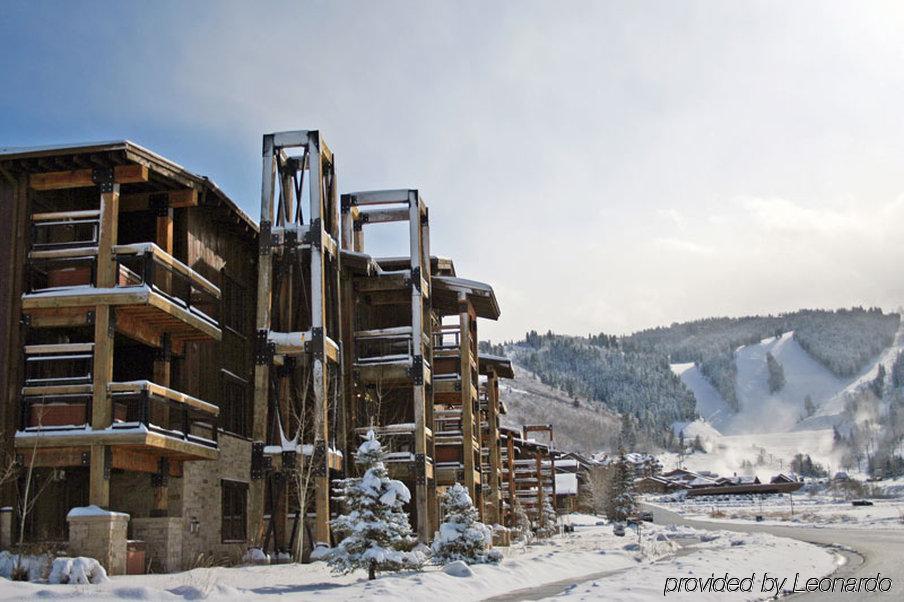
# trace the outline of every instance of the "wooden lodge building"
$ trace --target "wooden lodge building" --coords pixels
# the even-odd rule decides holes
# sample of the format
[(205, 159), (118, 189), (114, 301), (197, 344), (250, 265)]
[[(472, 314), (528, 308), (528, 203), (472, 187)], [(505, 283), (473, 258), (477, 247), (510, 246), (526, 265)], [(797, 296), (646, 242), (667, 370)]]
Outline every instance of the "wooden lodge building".
[[(499, 379), (514, 377), (508, 359), (478, 354), (478, 320), (499, 318), (500, 310), (491, 285), (459, 277), (452, 261), (431, 254), (429, 209), (417, 189), (339, 193), (334, 156), (316, 130), (264, 135), (260, 219), (256, 223), (211, 181), (129, 141), (24, 149), (0, 149), (0, 216), (9, 240), (0, 250), (0, 381), (3, 460), (16, 468), (0, 488), (0, 548), (21, 541), (64, 543), (71, 553), (96, 557), (114, 574), (126, 572), (126, 560), (145, 553), (145, 565), (164, 571), (182, 570), (200, 557), (237, 559), (252, 545), (272, 554), (307, 555), (313, 542), (336, 544), (328, 523), (341, 509), (330, 493), (333, 479), (355, 475), (354, 453), (365, 432), (372, 428), (385, 444), (389, 472), (411, 489), (410, 520), (421, 542), (429, 542), (440, 520), (439, 494), (456, 481), (465, 485), (487, 524), (511, 524), (513, 498), (536, 514), (545, 495), (555, 499), (551, 446), (527, 438), (530, 431), (552, 431), (545, 425), (515, 432), (500, 426)], [(387, 222), (406, 222), (409, 254), (386, 259), (368, 253), (364, 233)], [(69, 515), (70, 508), (96, 506), (98, 511)]]

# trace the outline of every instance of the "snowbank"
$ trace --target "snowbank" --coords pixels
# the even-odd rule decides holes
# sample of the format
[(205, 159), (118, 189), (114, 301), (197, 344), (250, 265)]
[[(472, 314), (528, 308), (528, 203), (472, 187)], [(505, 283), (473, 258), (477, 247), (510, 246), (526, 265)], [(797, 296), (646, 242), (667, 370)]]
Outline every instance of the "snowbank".
[[(449, 575), (440, 567), (428, 567), (422, 572), (407, 572), (380, 576), (370, 583), (362, 573), (334, 577), (325, 563), (252, 566), (237, 568), (203, 568), (177, 574), (122, 576), (86, 589), (60, 585), (43, 585), (6, 581), (0, 582), (0, 601), (37, 597), (65, 597), (77, 600), (168, 599), (251, 600), (267, 597), (317, 599), (327, 601), (354, 599), (401, 600), (444, 600), (452, 595), (459, 601), (476, 600), (568, 579), (590, 579), (599, 572), (627, 570), (600, 582), (609, 599), (632, 599), (637, 590), (631, 587), (644, 587), (662, 596), (662, 581), (655, 581), (666, 574), (687, 573), (706, 574), (730, 563), (730, 571), (755, 571), (781, 564), (785, 568), (793, 564), (815, 575), (820, 571), (827, 573), (833, 568), (831, 555), (819, 547), (767, 536), (742, 536), (717, 532), (705, 535), (707, 541), (701, 544), (701, 532), (686, 528), (670, 528), (659, 525), (643, 525), (643, 545), (624, 549), (638, 540), (631, 529), (628, 537), (616, 537), (609, 526), (598, 525), (596, 516), (572, 515), (575, 531), (537, 544), (504, 549), (505, 558), (500, 565), (471, 565), (471, 577)], [(693, 554), (674, 557), (677, 540), (696, 538)]]

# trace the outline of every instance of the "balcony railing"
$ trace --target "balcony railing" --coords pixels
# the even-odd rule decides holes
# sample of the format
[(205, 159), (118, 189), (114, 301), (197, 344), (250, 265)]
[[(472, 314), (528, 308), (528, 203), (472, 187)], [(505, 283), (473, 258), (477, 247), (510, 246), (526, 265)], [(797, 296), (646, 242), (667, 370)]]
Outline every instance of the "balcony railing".
[[(217, 448), (217, 426), (219, 407), (171, 389), (146, 381), (135, 381), (123, 383), (111, 383), (108, 387), (111, 397), (113, 419), (108, 431), (126, 431), (142, 426), (148, 431), (212, 448)], [(45, 387), (38, 394), (35, 387), (23, 387), (20, 426), (20, 431), (55, 431), (82, 430), (92, 421), (92, 385)]]
[(460, 348), (461, 333), (459, 325), (444, 325), (433, 332), (433, 346), (435, 352), (459, 350)]
[(389, 328), (360, 331), (355, 332), (356, 354), (356, 363), (361, 364), (374, 364), (410, 361), (414, 353), (410, 326)]
[[(121, 245), (114, 247), (114, 255), (116, 275), (114, 288), (146, 287), (201, 319), (213, 325), (219, 326), (220, 289), (201, 275), (151, 242), (131, 245)], [(78, 247), (33, 249), (30, 254), (28, 275), (27, 292), (35, 293), (97, 286), (97, 247)]]
[(145, 285), (195, 315), (215, 325), (219, 325), (219, 311), (220, 289), (208, 280), (152, 243), (143, 243), (138, 245), (121, 245), (114, 248), (117, 267), (119, 276), (117, 286), (140, 286)]
[(32, 250), (55, 250), (96, 246), (98, 242), (100, 217), (99, 210), (40, 213), (32, 215), (31, 234)]

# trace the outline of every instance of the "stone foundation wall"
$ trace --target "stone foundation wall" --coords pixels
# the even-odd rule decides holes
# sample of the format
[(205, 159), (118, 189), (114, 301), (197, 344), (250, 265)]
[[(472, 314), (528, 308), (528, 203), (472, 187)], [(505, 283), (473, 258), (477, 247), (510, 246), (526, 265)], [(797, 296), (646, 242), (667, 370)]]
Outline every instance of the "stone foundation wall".
[(144, 541), (146, 546), (147, 559), (150, 563), (152, 572), (174, 572), (182, 570), (183, 521), (181, 517), (153, 517), (151, 518), (133, 518), (131, 522), (132, 538)]
[(187, 569), (197, 565), (199, 558), (206, 559), (211, 557), (238, 561), (249, 544), (245, 542), (223, 542), (221, 537), (222, 503), (221, 479), (250, 483), (251, 442), (227, 435), (221, 435), (219, 439), (220, 457), (218, 461), (185, 462), (182, 483), (182, 568)]

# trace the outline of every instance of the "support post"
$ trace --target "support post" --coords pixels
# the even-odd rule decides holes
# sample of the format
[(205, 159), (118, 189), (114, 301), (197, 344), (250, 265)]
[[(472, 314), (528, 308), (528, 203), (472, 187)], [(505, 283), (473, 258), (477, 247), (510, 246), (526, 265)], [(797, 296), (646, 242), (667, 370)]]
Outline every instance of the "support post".
[(472, 350), (471, 331), (471, 305), (465, 293), (459, 293), (458, 299), (459, 311), (459, 344), (461, 392), (463, 464), (464, 468), (464, 484), (482, 517), (483, 512), (482, 505), (478, 498), (474, 448), (475, 435), (474, 420), (474, 406), (475, 400), (472, 393), (474, 385), (472, 378), (471, 361)]
[[(113, 373), (114, 332), (115, 328), (113, 309), (108, 305), (97, 305), (95, 309), (91, 425), (94, 430), (107, 429), (112, 423), (112, 404), (108, 392), (108, 384), (112, 381)], [(119, 185), (114, 183), (101, 186), (100, 203), (100, 216), (96, 278), (96, 286), (101, 289), (115, 286), (117, 279), (116, 263), (112, 248), (117, 244), (118, 226)], [(109, 507), (109, 450), (102, 445), (91, 445), (89, 487), (89, 502), (103, 508)]]
[[(261, 225), (259, 237), (259, 253), (256, 310), (256, 323), (257, 333), (270, 330), (272, 270), (272, 251), (270, 245), (270, 233), (273, 220), (273, 196), (276, 173), (276, 162), (274, 158), (274, 141), (272, 134), (264, 136), (262, 157)], [(254, 374), (254, 390), (252, 420), (252, 440), (258, 442), (264, 442), (267, 437), (267, 414), (269, 402), (270, 378), (270, 362), (256, 358)], [(257, 478), (252, 480), (249, 490), (249, 512), (250, 538), (257, 544), (263, 540), (264, 531), (263, 516), (264, 494), (264, 479)]]
[[(319, 244), (312, 244), (310, 257), (311, 297), (311, 320), (312, 332), (320, 332), (319, 350), (315, 349), (313, 361), (313, 383), (315, 398), (315, 427), (314, 442), (316, 451), (319, 442), (323, 445), (322, 457), (313, 456), (312, 460), (322, 464), (315, 467), (315, 523), (314, 536), (316, 541), (330, 545), (329, 468), (327, 446), (329, 442), (329, 417), (330, 371), (332, 367), (325, 354), (326, 320), (326, 279), (323, 247)], [(323, 241), (325, 219), (323, 192), (323, 158), (318, 134), (310, 133), (308, 143), (311, 229), (313, 240)]]

